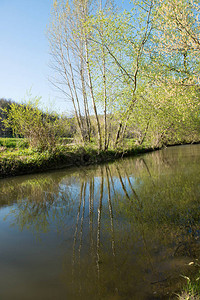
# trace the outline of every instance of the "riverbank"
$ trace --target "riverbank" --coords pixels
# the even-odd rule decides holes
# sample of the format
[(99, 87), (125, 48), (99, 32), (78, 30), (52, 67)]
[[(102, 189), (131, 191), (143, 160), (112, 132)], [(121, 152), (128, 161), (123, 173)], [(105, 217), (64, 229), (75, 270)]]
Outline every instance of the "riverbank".
[[(168, 147), (189, 144), (192, 142), (188, 143), (175, 143), (158, 147), (137, 146), (121, 149), (110, 149), (106, 151), (100, 151), (94, 147), (87, 147), (67, 145), (58, 147), (55, 151), (49, 151), (39, 152), (35, 150), (23, 148), (12, 149), (6, 152), (6, 148), (0, 148), (0, 179), (7, 177), (46, 172), (44, 171), (52, 170), (89, 165), (99, 164), (113, 161), (120, 158), (138, 155), (162, 149)], [(194, 144), (200, 143), (197, 141), (193, 143)]]
[(121, 150), (119, 149), (115, 150), (99, 151), (95, 148), (83, 147), (64, 147), (52, 152), (46, 151), (41, 153), (29, 150), (14, 151), (0, 157), (0, 178), (5, 178), (5, 177), (21, 175), (36, 173), (40, 173), (49, 170), (54, 170), (63, 168), (67, 168), (77, 166), (91, 165), (98, 164), (113, 161), (120, 158), (141, 154), (160, 149), (158, 148), (150, 148), (136, 147), (131, 149)]

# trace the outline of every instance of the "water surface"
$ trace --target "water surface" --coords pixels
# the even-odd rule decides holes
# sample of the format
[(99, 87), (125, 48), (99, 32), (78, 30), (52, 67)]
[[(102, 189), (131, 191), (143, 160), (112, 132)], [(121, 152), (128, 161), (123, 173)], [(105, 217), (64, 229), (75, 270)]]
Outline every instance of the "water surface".
[(178, 289), (180, 285), (180, 274), (186, 275), (193, 268), (187, 264), (200, 257), (200, 145), (188, 145), (169, 148), (140, 156), (116, 161), (115, 163), (93, 167), (84, 167), (47, 173), (39, 175), (22, 176), (14, 178), (0, 180), (0, 300), (40, 300), (111, 299), (159, 299), (168, 298), (171, 291)]

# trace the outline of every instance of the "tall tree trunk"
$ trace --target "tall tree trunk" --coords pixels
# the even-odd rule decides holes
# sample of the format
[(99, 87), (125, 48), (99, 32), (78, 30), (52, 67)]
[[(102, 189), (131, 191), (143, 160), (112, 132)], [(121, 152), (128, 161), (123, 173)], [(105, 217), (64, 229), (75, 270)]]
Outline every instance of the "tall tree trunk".
[(80, 70), (81, 82), (82, 91), (84, 103), (85, 118), (87, 131), (87, 139), (89, 143), (91, 139), (91, 124), (89, 110), (88, 105), (88, 101), (87, 97), (85, 81), (84, 70), (84, 62), (82, 56), (81, 59), (81, 66)]
[(87, 37), (85, 37), (85, 42), (86, 60), (87, 70), (88, 74), (89, 84), (90, 91), (93, 107), (95, 115), (96, 123), (97, 125), (98, 141), (99, 150), (103, 149), (102, 148), (102, 142), (101, 131), (99, 119), (97, 112), (97, 110), (94, 95), (92, 82), (90, 66), (89, 59), (88, 48), (88, 44)]
[(105, 51), (103, 45), (102, 47), (103, 64), (103, 79), (104, 95), (104, 150), (107, 150), (108, 146), (108, 139), (107, 134), (108, 136), (107, 129), (107, 94), (106, 77), (106, 68)]
[(68, 89), (69, 87), (72, 103), (74, 108), (75, 116), (78, 126), (81, 136), (83, 142), (84, 142), (84, 138), (83, 129), (82, 123), (80, 115), (80, 110), (79, 112), (79, 116), (78, 114), (73, 93), (73, 91), (71, 85), (69, 81), (69, 78), (65, 64), (63, 52), (62, 46), (60, 44), (60, 50), (62, 65), (64, 71), (65, 77), (66, 83), (67, 81)]

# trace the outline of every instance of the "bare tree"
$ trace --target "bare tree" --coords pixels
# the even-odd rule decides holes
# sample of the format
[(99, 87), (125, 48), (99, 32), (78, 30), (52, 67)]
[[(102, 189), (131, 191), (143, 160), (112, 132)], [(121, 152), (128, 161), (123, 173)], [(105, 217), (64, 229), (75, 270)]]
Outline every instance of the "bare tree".
[(74, 109), (74, 112), (81, 138), (85, 142), (90, 141), (91, 135), (91, 125), (88, 100), (88, 79), (86, 75), (87, 67), (86, 61), (87, 61), (85, 46), (84, 19), (85, 6), (89, 6), (88, 1), (77, 1), (54, 1), (54, 5), (52, 13), (53, 17), (50, 25), (48, 34), (50, 46), (50, 51), (52, 58), (52, 62), (51, 66), (56, 72), (56, 76), (51, 81), (55, 87), (59, 89), (72, 104)]

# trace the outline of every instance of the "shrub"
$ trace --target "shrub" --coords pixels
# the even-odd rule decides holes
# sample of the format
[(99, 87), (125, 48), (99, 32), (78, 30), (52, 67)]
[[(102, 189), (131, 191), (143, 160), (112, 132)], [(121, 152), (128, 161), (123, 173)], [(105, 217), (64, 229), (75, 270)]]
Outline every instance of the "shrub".
[(21, 136), (26, 137), (28, 141), (30, 146), (37, 149), (38, 151), (53, 150), (58, 142), (60, 136), (66, 125), (59, 119), (57, 115), (48, 114), (43, 112), (39, 108), (40, 98), (35, 97), (25, 105), (21, 104), (12, 103), (8, 112), (7, 113), (7, 118), (4, 122), (5, 127), (12, 127), (13, 133), (17, 136)]

